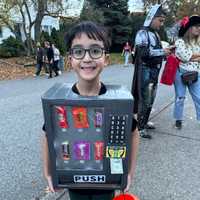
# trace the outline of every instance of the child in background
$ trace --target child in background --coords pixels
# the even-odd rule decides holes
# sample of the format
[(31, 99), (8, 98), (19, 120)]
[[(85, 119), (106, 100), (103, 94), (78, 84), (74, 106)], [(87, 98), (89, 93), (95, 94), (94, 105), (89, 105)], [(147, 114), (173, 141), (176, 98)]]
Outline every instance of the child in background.
[(124, 64), (125, 66), (128, 65), (129, 61), (129, 57), (131, 54), (131, 45), (130, 47), (129, 42), (126, 42), (125, 46), (123, 48), (122, 56), (123, 54), (125, 61), (124, 59)]
[[(108, 52), (110, 44), (110, 40), (107, 33), (106, 29), (104, 27), (98, 26), (92, 22), (81, 22), (81, 23), (72, 28), (67, 36), (67, 46), (69, 50), (69, 61), (71, 66), (74, 70), (77, 75), (78, 79), (76, 83), (72, 87), (73, 92), (83, 96), (96, 96), (101, 95), (106, 93), (106, 86), (100, 80), (100, 74), (109, 61), (109, 54)], [(69, 195), (71, 200), (112, 200), (114, 196), (114, 190), (109, 190), (89, 189), (85, 190), (75, 189), (69, 189)], [(127, 183), (127, 187), (125, 188), (124, 192), (128, 191), (134, 174), (136, 161), (136, 156), (138, 147), (139, 139), (139, 135), (136, 126), (137, 121), (133, 118), (132, 135), (132, 145), (131, 149), (132, 151)], [(44, 133), (43, 142), (43, 148), (44, 170), (44, 174), (51, 192), (56, 191), (53, 187), (52, 182), (51, 172), (49, 166), (49, 153), (46, 135)], [(45, 131), (45, 124), (42, 129)]]

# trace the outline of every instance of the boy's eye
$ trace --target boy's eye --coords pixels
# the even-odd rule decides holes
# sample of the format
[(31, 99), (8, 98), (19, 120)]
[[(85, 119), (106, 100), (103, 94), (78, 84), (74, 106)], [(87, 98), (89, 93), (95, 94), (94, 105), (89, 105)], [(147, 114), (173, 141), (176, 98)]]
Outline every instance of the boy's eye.
[(91, 48), (90, 51), (91, 54), (94, 55), (100, 55), (102, 53), (102, 49), (97, 47), (93, 48)]
[(83, 55), (84, 53), (84, 49), (80, 49), (82, 48), (78, 49), (73, 49), (73, 54), (79, 56)]

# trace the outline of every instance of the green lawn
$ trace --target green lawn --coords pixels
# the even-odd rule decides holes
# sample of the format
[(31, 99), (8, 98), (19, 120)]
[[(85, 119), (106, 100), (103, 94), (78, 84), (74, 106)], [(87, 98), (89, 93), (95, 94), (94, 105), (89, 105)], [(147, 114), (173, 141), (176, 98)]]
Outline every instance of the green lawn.
[(123, 64), (124, 62), (124, 57), (120, 54), (122, 53), (111, 53), (110, 56), (110, 64)]

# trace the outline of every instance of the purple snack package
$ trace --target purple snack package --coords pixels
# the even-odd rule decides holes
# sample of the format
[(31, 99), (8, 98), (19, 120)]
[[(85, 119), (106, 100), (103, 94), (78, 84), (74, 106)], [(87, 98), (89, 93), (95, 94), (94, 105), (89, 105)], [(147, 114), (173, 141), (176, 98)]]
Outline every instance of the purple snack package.
[(103, 116), (101, 115), (103, 115), (101, 110), (97, 109), (95, 109), (95, 123), (94, 123), (96, 128), (98, 128), (102, 127), (103, 121)]
[(78, 160), (90, 160), (90, 143), (87, 141), (79, 141), (75, 142), (73, 147), (75, 159)]

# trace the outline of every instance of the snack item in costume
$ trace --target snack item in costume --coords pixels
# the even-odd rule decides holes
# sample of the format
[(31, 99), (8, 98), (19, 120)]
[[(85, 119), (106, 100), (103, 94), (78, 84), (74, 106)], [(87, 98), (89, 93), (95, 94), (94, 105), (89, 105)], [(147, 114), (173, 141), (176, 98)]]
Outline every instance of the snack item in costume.
[(94, 149), (95, 147), (94, 152), (95, 161), (96, 160), (103, 160), (103, 156), (104, 144), (102, 141), (96, 141), (94, 144)]
[(73, 119), (74, 123), (74, 127), (77, 128), (81, 129), (82, 128), (89, 128), (89, 125), (87, 115), (87, 109), (84, 107), (73, 107), (72, 110)]
[(90, 160), (90, 143), (87, 141), (78, 141), (74, 143), (74, 151), (75, 159), (78, 160)]
[(67, 122), (67, 115), (66, 108), (63, 106), (56, 106), (56, 111), (58, 115), (58, 123), (60, 128), (64, 131), (66, 131), (67, 128), (69, 128), (69, 126)]

